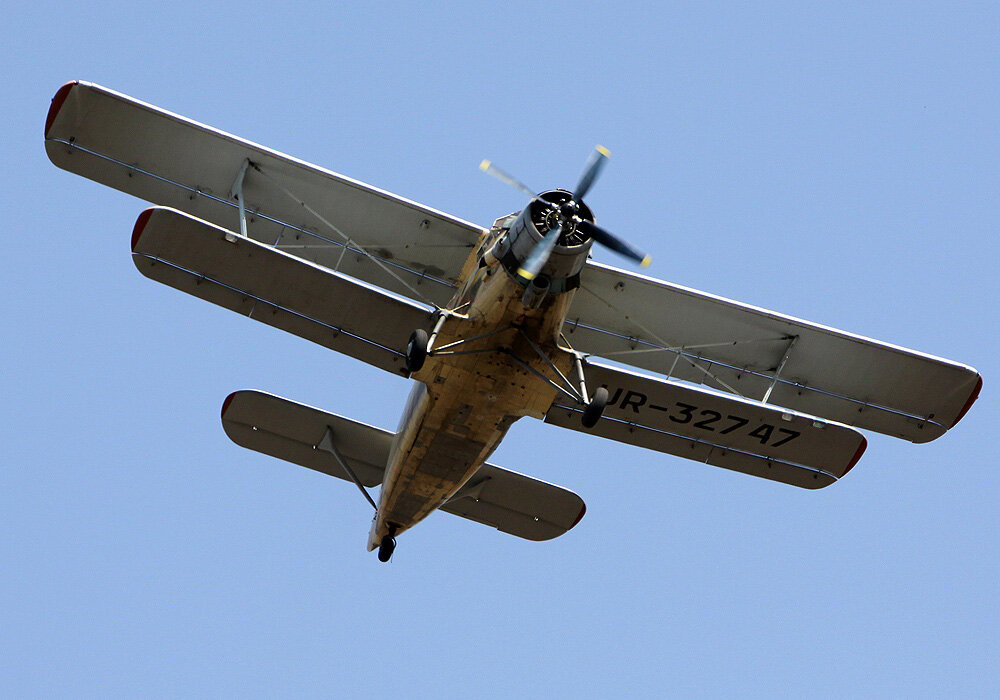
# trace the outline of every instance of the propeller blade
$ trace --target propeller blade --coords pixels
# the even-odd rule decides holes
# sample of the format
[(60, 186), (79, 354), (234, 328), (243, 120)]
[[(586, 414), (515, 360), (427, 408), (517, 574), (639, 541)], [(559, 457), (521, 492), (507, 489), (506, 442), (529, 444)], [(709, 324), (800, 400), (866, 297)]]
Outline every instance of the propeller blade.
[(479, 164), (482, 171), (494, 176), (501, 181), (525, 193), (530, 197), (534, 197), (536, 193), (511, 175), (493, 165), (491, 161), (485, 159)]
[(576, 200), (582, 200), (589, 190), (609, 156), (610, 152), (605, 147), (598, 145), (591, 155), (586, 165), (583, 173), (573, 193)]
[(648, 267), (651, 262), (651, 256), (642, 253), (636, 250), (609, 232), (587, 221), (582, 221), (577, 224), (577, 228), (600, 244), (638, 263), (643, 267)]
[(549, 231), (542, 241), (538, 243), (528, 258), (518, 270), (518, 275), (529, 281), (535, 278), (547, 261), (556, 244), (562, 227), (558, 225)]

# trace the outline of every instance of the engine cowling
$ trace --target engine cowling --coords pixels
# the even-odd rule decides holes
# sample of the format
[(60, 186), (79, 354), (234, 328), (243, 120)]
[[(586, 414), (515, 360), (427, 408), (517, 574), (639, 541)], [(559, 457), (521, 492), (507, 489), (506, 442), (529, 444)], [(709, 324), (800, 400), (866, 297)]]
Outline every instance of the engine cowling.
[[(497, 241), (493, 253), (511, 278), (527, 287), (531, 283), (516, 273), (549, 231), (560, 224), (559, 208), (573, 202), (573, 194), (565, 190), (558, 189), (544, 192), (536, 196), (515, 219)], [(579, 287), (579, 276), (593, 244), (593, 239), (578, 229), (575, 222), (567, 223), (563, 220), (557, 243), (537, 276), (546, 278), (535, 285), (547, 283), (547, 293), (558, 294)], [(592, 211), (582, 202), (575, 202), (575, 219), (595, 223)]]

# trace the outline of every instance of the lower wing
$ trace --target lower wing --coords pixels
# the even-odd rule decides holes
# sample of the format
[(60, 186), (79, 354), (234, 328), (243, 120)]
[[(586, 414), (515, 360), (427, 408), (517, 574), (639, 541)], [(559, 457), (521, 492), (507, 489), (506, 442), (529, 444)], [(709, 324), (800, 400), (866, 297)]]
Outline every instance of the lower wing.
[(815, 489), (830, 485), (847, 473), (860, 458), (866, 447), (865, 436), (850, 427), (777, 407), (671, 381), (654, 378), (595, 363), (587, 363), (586, 378), (591, 388), (605, 386), (609, 393), (608, 405), (595, 427), (588, 429), (581, 424), (582, 408), (558, 398), (544, 417), (546, 422), (599, 436), (805, 488)]
[(431, 327), (431, 311), (427, 307), (327, 269), (169, 208), (151, 208), (140, 214), (132, 238), (133, 259), (140, 272), (157, 281), (386, 370), (405, 375), (405, 345), (413, 329)]

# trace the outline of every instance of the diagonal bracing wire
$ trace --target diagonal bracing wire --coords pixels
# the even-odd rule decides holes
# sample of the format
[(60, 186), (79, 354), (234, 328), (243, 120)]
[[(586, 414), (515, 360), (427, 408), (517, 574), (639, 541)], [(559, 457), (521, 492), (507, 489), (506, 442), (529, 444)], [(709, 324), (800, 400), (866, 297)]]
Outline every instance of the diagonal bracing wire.
[(426, 297), (394, 272), (388, 266), (343, 232), (314, 209), (281, 184), (278, 180), (272, 177), (257, 164), (251, 161), (249, 166), (265, 177), (291, 199), (315, 217), (332, 231), (341, 237), (349, 245), (360, 251), (385, 272), (398, 282), (409, 290), (418, 298), (425, 303), (439, 310), (440, 306)]
[(628, 355), (661, 352), (671, 352), (676, 353), (691, 350), (700, 350), (724, 347), (733, 347), (738, 345), (769, 342), (785, 341), (789, 341), (789, 336), (783, 335), (769, 338), (761, 338), (692, 345), (657, 347), (605, 352), (601, 355), (608, 357), (620, 355)]
[[(662, 350), (669, 350), (675, 352), (678, 358), (682, 358), (693, 367), (732, 393), (743, 398), (747, 398), (743, 394), (709, 370), (690, 358), (682, 352), (684, 346), (676, 345), (665, 340), (633, 318), (629, 318), (630, 322), (662, 346)], [(585, 285), (581, 285), (581, 288), (619, 314), (626, 316), (621, 310), (589, 288)]]

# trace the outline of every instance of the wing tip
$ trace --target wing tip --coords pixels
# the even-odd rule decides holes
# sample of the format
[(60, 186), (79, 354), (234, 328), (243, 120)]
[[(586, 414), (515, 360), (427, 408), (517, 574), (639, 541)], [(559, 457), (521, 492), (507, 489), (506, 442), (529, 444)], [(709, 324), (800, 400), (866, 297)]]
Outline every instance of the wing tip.
[(977, 381), (965, 404), (954, 421), (949, 428), (950, 429), (954, 427), (966, 414), (979, 397), (983, 384), (983, 379), (981, 374), (979, 373)]
[(581, 521), (584, 516), (586, 512), (586, 504), (582, 502), (582, 507), (579, 513), (567, 530), (571, 530)]
[(222, 405), (220, 417), (224, 422), (226, 413), (229, 408), (231, 403), (238, 393), (240, 393), (238, 390), (229, 394), (225, 399)]
[(847, 475), (861, 459), (867, 448), (867, 440), (862, 434), (860, 444), (855, 454), (845, 470), (841, 475), (840, 479)]
[(144, 230), (156, 208), (155, 207), (151, 207), (144, 210), (139, 216), (133, 228), (131, 239), (131, 249), (134, 253)]
[(52, 99), (50, 105), (45, 122), (44, 135), (47, 139), (50, 130), (72, 88), (80, 82), (74, 80), (66, 83), (59, 88)]

